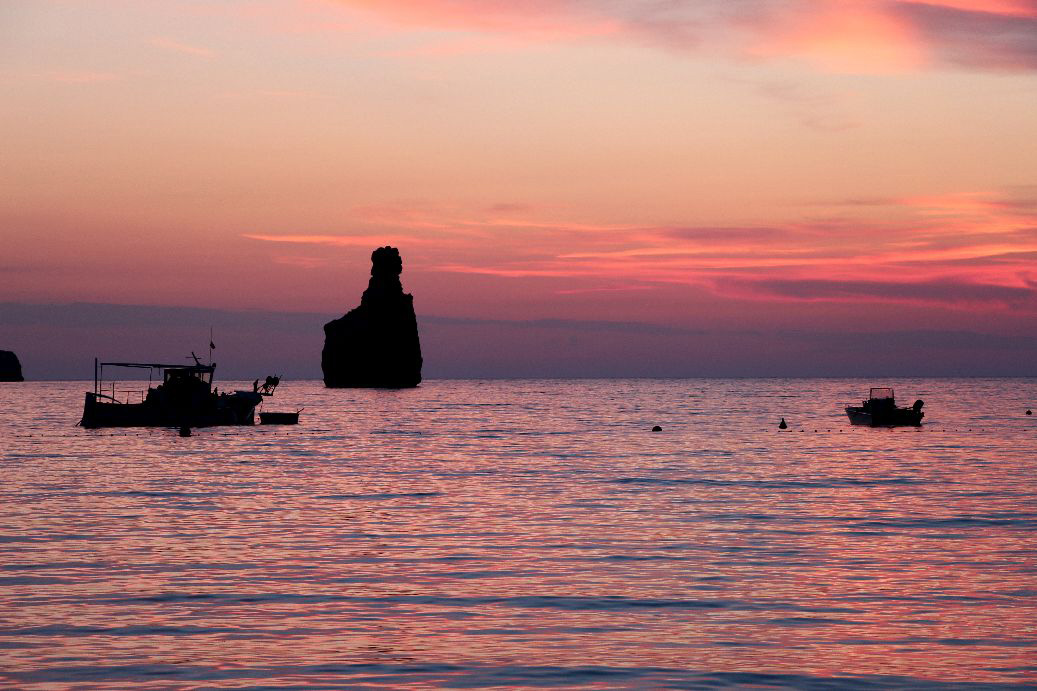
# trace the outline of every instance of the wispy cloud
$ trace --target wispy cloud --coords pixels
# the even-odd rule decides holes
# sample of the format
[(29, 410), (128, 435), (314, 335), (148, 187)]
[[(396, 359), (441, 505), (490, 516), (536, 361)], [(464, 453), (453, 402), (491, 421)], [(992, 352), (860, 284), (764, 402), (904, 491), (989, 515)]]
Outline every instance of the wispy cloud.
[(808, 87), (801, 83), (789, 80), (770, 80), (754, 83), (754, 87), (759, 95), (780, 105), (794, 118), (806, 127), (823, 132), (837, 132), (857, 127), (861, 124), (845, 108), (836, 94)]
[(966, 278), (958, 279), (951, 278), (923, 281), (845, 280), (817, 279), (744, 278), (725, 277), (715, 281), (719, 292), (731, 295), (750, 297), (781, 298), (808, 301), (901, 302), (926, 305), (935, 304), (957, 307), (1000, 306), (1033, 312), (1037, 311), (1037, 288), (1030, 286), (1014, 286), (974, 283)]
[(301, 234), (297, 235), (285, 234), (278, 235), (270, 234), (242, 234), (242, 238), (274, 243), (302, 245), (320, 245), (342, 247), (374, 247), (390, 243), (421, 244), (428, 240), (418, 237), (376, 235), (342, 235), (320, 234)]
[(1033, 255), (1037, 252), (1037, 213), (1027, 197), (963, 194), (929, 198), (877, 201), (902, 220), (878, 222), (860, 217), (854, 204), (828, 217), (759, 227), (689, 226), (597, 226), (593, 224), (560, 224), (560, 228), (578, 229), (578, 234), (549, 233), (558, 242), (553, 251), (495, 262), (440, 264), (439, 270), (518, 278), (567, 278), (598, 285), (576, 285), (573, 290), (605, 290), (609, 286), (637, 287), (670, 284), (695, 285), (731, 297), (800, 301), (844, 301), (911, 302), (971, 308), (981, 304), (1035, 312)]
[[(720, 295), (755, 300), (909, 302), (973, 308), (978, 305), (1037, 312), (1037, 303), (1031, 298), (1037, 273), (1032, 258), (1037, 255), (1037, 196), (1031, 188), (1021, 188), (1009, 194), (966, 193), (914, 198), (855, 200), (827, 205), (822, 216), (810, 205), (804, 218), (761, 226), (612, 224), (550, 218), (555, 212), (520, 204), (492, 205), (470, 213), (422, 202), (357, 210), (356, 220), (368, 231), (351, 234), (245, 234), (245, 238), (283, 245), (370, 248), (388, 243), (414, 248), (414, 260), (423, 270), (531, 281), (561, 279), (571, 284), (553, 289), (563, 294), (649, 290), (667, 285), (696, 286)], [(292, 260), (301, 267), (312, 263), (308, 258)]]

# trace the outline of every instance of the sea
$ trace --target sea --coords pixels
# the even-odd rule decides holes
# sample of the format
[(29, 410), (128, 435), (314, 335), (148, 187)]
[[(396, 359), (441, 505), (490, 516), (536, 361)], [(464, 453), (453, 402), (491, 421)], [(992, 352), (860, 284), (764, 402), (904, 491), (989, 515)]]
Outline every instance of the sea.
[[(89, 382), (0, 383), (0, 688), (30, 690), (524, 688), (1037, 689), (1037, 432), (1037, 379), (760, 379), (556, 380), (433, 380), (411, 390), (328, 390), (315, 381), (284, 381), (265, 409), (302, 410), (299, 425), (199, 428), (185, 439), (172, 429), (87, 430), (76, 426)], [(842, 408), (867, 396), (869, 386), (894, 386), (902, 406), (923, 398), (926, 417), (921, 428), (873, 429), (850, 426)], [(218, 383), (221, 389), (251, 388), (250, 382)]]

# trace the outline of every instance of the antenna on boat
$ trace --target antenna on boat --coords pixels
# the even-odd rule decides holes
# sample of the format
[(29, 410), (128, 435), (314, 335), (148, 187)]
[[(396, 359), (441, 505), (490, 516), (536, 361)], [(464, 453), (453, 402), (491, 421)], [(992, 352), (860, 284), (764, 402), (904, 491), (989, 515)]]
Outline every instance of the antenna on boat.
[(211, 325), (210, 327), (209, 355), (209, 365), (212, 366), (213, 362), (212, 354), (215, 347), (213, 339), (213, 329)]

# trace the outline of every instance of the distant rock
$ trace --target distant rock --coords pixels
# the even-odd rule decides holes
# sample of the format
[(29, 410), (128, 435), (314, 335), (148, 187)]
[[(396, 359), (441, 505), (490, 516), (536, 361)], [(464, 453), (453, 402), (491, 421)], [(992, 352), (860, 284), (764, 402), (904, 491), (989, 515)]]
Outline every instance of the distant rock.
[(22, 373), (21, 365), (18, 358), (14, 352), (4, 350), (0, 350), (0, 382), (20, 382), (24, 381)]
[(343, 316), (325, 324), (325, 342), (322, 354), (322, 367), (325, 385), (331, 388), (401, 388), (417, 386), (421, 380), (422, 359), (412, 295), (404, 293), (400, 279), (402, 261), (398, 249), (387, 246), (376, 249), (371, 256), (373, 264), (368, 289), (363, 293), (360, 305)]

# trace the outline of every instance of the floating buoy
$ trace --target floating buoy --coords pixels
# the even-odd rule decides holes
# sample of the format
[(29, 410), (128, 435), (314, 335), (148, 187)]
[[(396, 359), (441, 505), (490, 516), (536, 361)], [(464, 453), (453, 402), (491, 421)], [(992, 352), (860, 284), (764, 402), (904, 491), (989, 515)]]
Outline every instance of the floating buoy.
[(782, 417), (778, 426), (780, 430), (781, 429), (786, 429), (789, 427), (788, 426), (784, 418)]
[(655, 426), (653, 426), (652, 431), (655, 432), (660, 432), (662, 431), (662, 427), (657, 425)]
[(186, 425), (182, 425), (179, 430), (179, 437), (189, 437), (192, 435), (190, 427)]
[(1025, 413), (1027, 415), (1032, 415), (1033, 413), (1031, 409), (1027, 409)]

